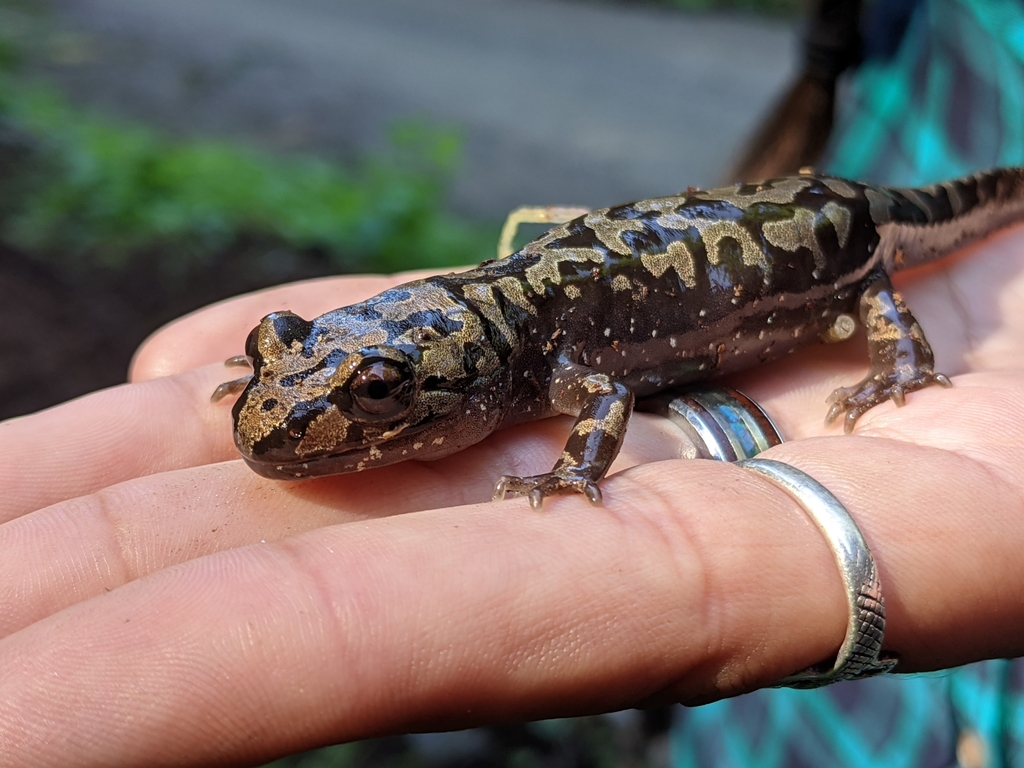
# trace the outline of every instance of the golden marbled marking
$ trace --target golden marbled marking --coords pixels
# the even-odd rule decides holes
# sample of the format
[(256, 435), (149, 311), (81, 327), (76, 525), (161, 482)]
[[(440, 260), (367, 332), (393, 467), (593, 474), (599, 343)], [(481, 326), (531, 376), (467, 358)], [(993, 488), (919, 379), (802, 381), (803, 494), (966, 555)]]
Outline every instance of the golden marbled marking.
[(808, 208), (797, 208), (792, 218), (766, 222), (761, 227), (767, 241), (776, 247), (783, 249), (789, 252), (795, 252), (801, 247), (806, 248), (812, 252), (816, 269), (822, 269), (825, 265), (825, 256), (819, 243), (815, 231), (816, 213)]
[(889, 195), (873, 187), (867, 187), (865, 190), (865, 195), (869, 203), (869, 213), (873, 222), (877, 225), (881, 225), (890, 222), (892, 215), (891, 213), (893, 202)]
[(787, 204), (792, 203), (799, 192), (811, 186), (813, 182), (810, 178), (797, 176), (784, 178), (773, 182), (768, 182), (756, 186), (753, 192), (741, 192), (743, 185), (696, 192), (693, 197), (710, 201), (721, 201), (730, 203), (740, 208), (745, 208), (751, 205), (759, 203)]
[(522, 284), (520, 280), (511, 276), (506, 276), (496, 279), (495, 283), (501, 293), (510, 303), (532, 315), (537, 315), (537, 309), (529, 300), (526, 295)]
[(841, 248), (845, 248), (848, 241), (852, 225), (852, 214), (848, 208), (833, 201), (830, 201), (822, 207), (822, 213), (832, 224), (836, 232), (838, 243)]
[(826, 187), (836, 194), (847, 199), (857, 199), (858, 195), (857, 189), (844, 180), (828, 177), (824, 177), (820, 179)]
[(604, 263), (604, 256), (595, 249), (585, 248), (572, 248), (560, 249), (545, 247), (535, 251), (539, 261), (525, 269), (525, 276), (528, 282), (535, 292), (539, 294), (544, 293), (546, 281), (553, 285), (559, 285), (563, 278), (559, 269), (560, 264), (567, 262), (579, 263), (592, 262), (600, 265)]
[(654, 277), (659, 278), (670, 268), (674, 269), (679, 277), (686, 287), (693, 289), (696, 285), (696, 267), (693, 255), (685, 243), (679, 240), (670, 242), (665, 253), (642, 254), (640, 258), (642, 264)]
[(642, 232), (646, 229), (644, 222), (638, 219), (615, 219), (607, 216), (610, 209), (604, 208), (592, 212), (584, 218), (584, 224), (591, 229), (602, 243), (610, 250), (621, 255), (628, 256), (632, 254), (632, 250), (622, 239), (622, 234), (629, 231)]

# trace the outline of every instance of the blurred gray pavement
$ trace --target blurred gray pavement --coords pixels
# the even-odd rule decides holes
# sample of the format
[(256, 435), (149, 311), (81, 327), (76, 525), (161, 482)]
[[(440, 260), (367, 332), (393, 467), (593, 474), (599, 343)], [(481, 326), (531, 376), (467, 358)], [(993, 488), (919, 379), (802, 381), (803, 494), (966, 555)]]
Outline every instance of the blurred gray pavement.
[(595, 206), (669, 193), (718, 181), (732, 154), (791, 74), (796, 52), (793, 22), (709, 15), (689, 16), (648, 5), (606, 4), (568, 0), (54, 0), (52, 6), (60, 29), (43, 70), (79, 103), (154, 123), (175, 134), (228, 135), (280, 150), (311, 150), (346, 159), (387, 145), (388, 126), (405, 117), (456, 129), (463, 139), (462, 161), (451, 193), (451, 208), (471, 216), (498, 219), (514, 205), (563, 203)]

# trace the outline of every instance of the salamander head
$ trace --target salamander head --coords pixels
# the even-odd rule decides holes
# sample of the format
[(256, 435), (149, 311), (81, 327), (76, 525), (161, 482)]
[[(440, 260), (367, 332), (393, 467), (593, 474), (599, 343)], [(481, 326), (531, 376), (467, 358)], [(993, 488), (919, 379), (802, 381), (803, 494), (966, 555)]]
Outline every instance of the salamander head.
[(280, 479), (293, 479), (357, 471), (410, 459), (434, 459), (462, 449), (492, 432), (501, 417), (500, 388), (495, 383), (505, 372), (492, 348), (480, 317), (453, 299), (448, 292), (421, 282), (395, 288), (365, 303), (336, 310), (309, 322), (288, 311), (269, 315), (250, 333), (245, 350), (253, 362), (254, 375), (233, 408), (235, 441), (243, 457), (259, 474)]

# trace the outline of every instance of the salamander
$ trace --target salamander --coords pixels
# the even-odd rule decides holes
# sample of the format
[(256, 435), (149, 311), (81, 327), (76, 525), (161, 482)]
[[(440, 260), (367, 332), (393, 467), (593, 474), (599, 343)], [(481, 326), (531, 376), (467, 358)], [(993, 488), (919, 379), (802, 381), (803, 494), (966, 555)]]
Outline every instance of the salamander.
[(535, 508), (549, 495), (575, 491), (600, 504), (599, 484), (619, 450), (636, 399), (775, 359), (813, 340), (848, 338), (858, 316), (867, 334), (871, 370), (859, 384), (838, 389), (830, 396), (829, 422), (844, 413), (847, 433), (866, 410), (888, 399), (902, 406), (907, 392), (950, 381), (934, 369), (933, 353), (920, 327), (891, 284), (890, 272), (931, 262), (1024, 216), (1024, 169), (999, 169), (919, 189), (894, 189), (812, 174), (679, 194), (596, 210), (553, 228), (509, 257), (488, 261), (474, 269), (410, 282), (308, 321), (287, 310), (267, 315), (249, 335), (245, 349), (252, 375), (221, 386), (219, 394), (242, 391), (233, 408), (235, 443), (253, 470), (272, 479), (296, 479), (364, 470), (410, 459), (433, 460), (460, 451), (501, 428), (562, 413), (577, 418), (553, 470), (531, 477), (500, 477), (494, 496), (526, 495)]

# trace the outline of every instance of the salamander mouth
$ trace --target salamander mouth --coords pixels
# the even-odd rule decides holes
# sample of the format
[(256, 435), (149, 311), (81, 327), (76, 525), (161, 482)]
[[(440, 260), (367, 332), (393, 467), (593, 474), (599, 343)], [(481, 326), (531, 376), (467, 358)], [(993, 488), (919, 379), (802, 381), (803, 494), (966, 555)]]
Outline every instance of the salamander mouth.
[(369, 447), (360, 445), (344, 451), (304, 458), (270, 461), (243, 456), (244, 460), (253, 471), (267, 478), (282, 480), (297, 480), (356, 472), (397, 462), (405, 458), (404, 456), (389, 460), (384, 460), (384, 454), (377, 448), (378, 458), (373, 457), (373, 450), (376, 446)]
[(431, 442), (423, 433), (432, 434), (438, 426), (437, 420), (430, 419), (407, 426), (399, 432), (349, 445), (340, 445), (321, 453), (311, 453), (304, 457), (297, 456), (283, 446), (278, 446), (275, 451), (250, 453), (239, 446), (242, 457), (255, 472), (270, 479), (295, 480), (358, 472), (415, 458), (428, 460), (442, 454), (439, 450), (429, 450), (428, 446)]

